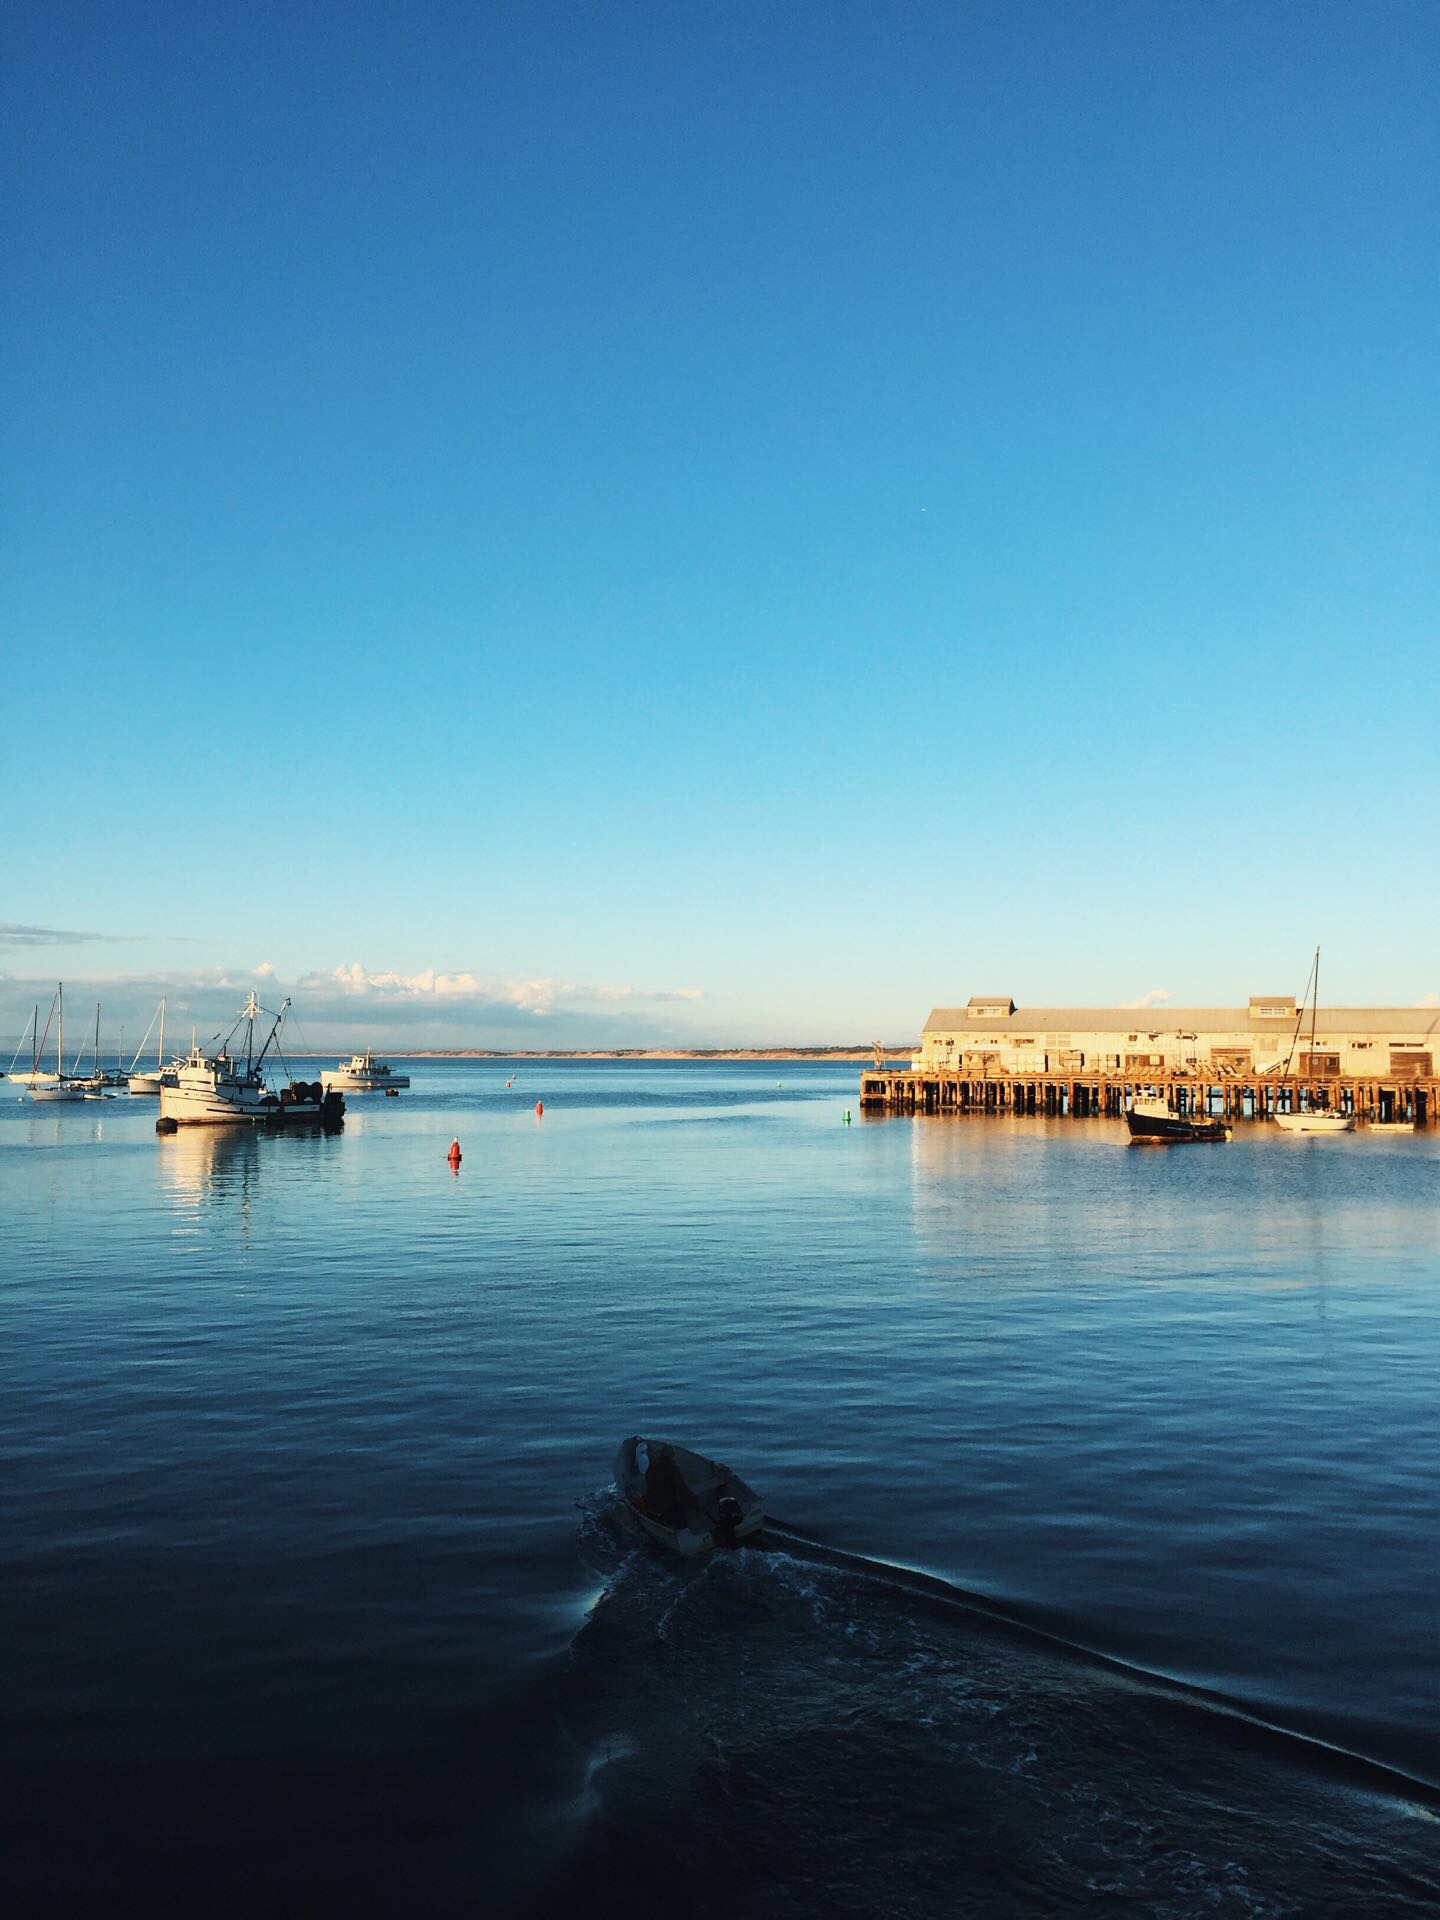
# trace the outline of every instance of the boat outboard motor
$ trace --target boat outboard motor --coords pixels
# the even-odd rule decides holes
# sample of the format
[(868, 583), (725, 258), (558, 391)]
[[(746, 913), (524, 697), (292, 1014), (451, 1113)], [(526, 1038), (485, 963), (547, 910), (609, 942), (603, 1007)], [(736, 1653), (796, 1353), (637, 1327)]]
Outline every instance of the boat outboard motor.
[(743, 1509), (734, 1496), (726, 1494), (717, 1503), (717, 1518), (716, 1535), (722, 1545), (734, 1546), (736, 1542), (736, 1530), (744, 1519)]

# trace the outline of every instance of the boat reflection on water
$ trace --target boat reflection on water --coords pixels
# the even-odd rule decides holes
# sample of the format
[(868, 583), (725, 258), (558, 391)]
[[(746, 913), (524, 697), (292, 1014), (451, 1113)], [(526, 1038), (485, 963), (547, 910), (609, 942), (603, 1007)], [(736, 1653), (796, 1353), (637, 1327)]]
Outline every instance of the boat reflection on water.
[(246, 1193), (257, 1170), (261, 1143), (257, 1128), (185, 1127), (173, 1133), (158, 1135), (162, 1184), (178, 1199), (197, 1201), (211, 1194), (221, 1194), (238, 1188)]
[(238, 1195), (243, 1205), (260, 1184), (264, 1159), (268, 1153), (289, 1151), (289, 1142), (315, 1143), (339, 1133), (339, 1127), (298, 1123), (280, 1129), (257, 1126), (185, 1126), (172, 1133), (157, 1133), (162, 1184), (175, 1199), (190, 1202)]

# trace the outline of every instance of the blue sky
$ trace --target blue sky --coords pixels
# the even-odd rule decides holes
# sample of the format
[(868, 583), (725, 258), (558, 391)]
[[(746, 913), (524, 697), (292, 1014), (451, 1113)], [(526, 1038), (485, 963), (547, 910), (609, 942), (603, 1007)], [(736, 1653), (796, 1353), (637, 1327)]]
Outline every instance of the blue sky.
[(905, 1038), (932, 1006), (993, 989), (1025, 1003), (1220, 1002), (1299, 987), (1320, 940), (1327, 1001), (1411, 1004), (1440, 989), (1440, 917), (1431, 880), (1437, 809), (1437, 12), (1432, 5), (579, 5), (66, 5), (13, 11), (5, 77), (4, 617), (7, 630), (0, 1020), (17, 1032), (41, 980), (65, 979), (131, 1024), (160, 984), (219, 1019), (261, 965), (327, 1039), (514, 1045)]

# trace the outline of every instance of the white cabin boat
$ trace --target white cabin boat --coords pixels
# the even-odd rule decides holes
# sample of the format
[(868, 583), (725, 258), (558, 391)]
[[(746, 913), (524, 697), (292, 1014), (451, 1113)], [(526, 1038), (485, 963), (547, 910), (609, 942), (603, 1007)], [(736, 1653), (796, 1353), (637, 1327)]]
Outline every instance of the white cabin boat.
[(322, 1071), (322, 1082), (327, 1089), (335, 1088), (345, 1091), (385, 1091), (409, 1088), (409, 1075), (394, 1073), (388, 1064), (375, 1059), (372, 1050), (368, 1048), (352, 1055), (348, 1062), (340, 1062), (335, 1069)]
[(1274, 1122), (1281, 1131), (1297, 1134), (1334, 1134), (1354, 1132), (1356, 1127), (1356, 1116), (1322, 1108), (1304, 1108), (1291, 1112), (1278, 1112), (1273, 1115)]
[[(260, 1010), (253, 991), (235, 1025), (214, 1054), (195, 1044), (174, 1071), (173, 1085), (168, 1073), (161, 1077), (159, 1126), (167, 1131), (176, 1125), (209, 1124), (257, 1124), (306, 1120), (339, 1121), (344, 1114), (343, 1096), (327, 1092), (319, 1082), (290, 1081), (276, 1093), (264, 1077), (264, 1062), (290, 1003), (286, 998), (258, 1055), (253, 1046), (255, 1016)], [(229, 1052), (229, 1043), (243, 1020), (247, 1031), (244, 1059)]]

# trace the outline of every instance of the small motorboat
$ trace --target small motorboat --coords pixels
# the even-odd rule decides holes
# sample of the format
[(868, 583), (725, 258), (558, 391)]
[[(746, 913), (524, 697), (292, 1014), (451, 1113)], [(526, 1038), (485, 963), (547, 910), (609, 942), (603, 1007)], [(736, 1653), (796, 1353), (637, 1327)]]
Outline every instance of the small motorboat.
[[(681, 1558), (695, 1558), (721, 1546), (733, 1546), (758, 1532), (765, 1521), (762, 1501), (752, 1488), (727, 1466), (674, 1443), (633, 1436), (622, 1441), (615, 1460), (614, 1477), (620, 1497), (622, 1516), (665, 1550)], [(662, 1516), (648, 1510), (645, 1493), (648, 1462), (668, 1445), (673, 1449), (674, 1462), (694, 1502), (682, 1513), (674, 1509)]]
[(1126, 1117), (1132, 1142), (1151, 1143), (1229, 1141), (1232, 1129), (1222, 1120), (1207, 1115), (1174, 1113), (1162, 1097), (1142, 1097), (1135, 1100)]

